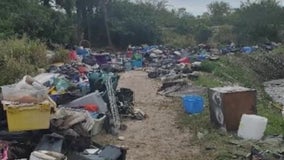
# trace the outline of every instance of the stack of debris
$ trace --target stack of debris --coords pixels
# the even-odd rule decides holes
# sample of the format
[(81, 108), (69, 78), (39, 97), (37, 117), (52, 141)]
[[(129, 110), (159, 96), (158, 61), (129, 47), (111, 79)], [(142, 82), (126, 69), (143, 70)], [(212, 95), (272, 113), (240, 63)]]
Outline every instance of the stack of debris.
[(145, 115), (142, 111), (134, 109), (134, 92), (127, 88), (117, 88), (119, 79), (118, 74), (104, 70), (103, 66), (96, 67), (80, 62), (74, 62), (66, 64), (55, 64), (50, 66), (47, 73), (42, 73), (34, 77), (26, 76), (18, 83), (1, 87), (3, 97), (1, 105), (1, 124), (2, 133), (0, 145), (2, 149), (0, 154), (2, 159), (17, 159), (24, 158), (33, 160), (38, 159), (90, 159), (99, 160), (106, 159), (121, 160), (125, 159), (126, 151), (125, 149), (113, 146), (101, 146), (92, 142), (92, 137), (104, 130), (108, 133), (118, 134), (121, 124), (121, 118), (144, 119)]

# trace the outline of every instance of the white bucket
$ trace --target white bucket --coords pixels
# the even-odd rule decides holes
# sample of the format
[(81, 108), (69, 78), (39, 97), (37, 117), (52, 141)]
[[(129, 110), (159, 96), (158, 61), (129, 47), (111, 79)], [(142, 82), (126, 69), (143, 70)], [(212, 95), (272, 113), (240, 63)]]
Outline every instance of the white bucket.
[(98, 134), (102, 130), (105, 118), (106, 118), (106, 115), (103, 115), (102, 117), (98, 119), (94, 119), (94, 124), (91, 132), (92, 136), (94, 136)]
[(267, 118), (255, 115), (253, 115), (243, 114), (241, 119), (238, 131), (238, 136), (245, 139), (249, 139), (258, 140), (262, 138), (267, 125)]

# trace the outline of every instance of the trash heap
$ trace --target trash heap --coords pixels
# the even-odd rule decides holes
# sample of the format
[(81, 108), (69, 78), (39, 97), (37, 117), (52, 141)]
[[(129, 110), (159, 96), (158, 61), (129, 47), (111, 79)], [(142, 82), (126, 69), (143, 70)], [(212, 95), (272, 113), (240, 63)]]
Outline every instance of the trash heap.
[(200, 46), (198, 54), (194, 53), (197, 51), (187, 48), (188, 49), (175, 49), (160, 45), (162, 46), (152, 46), (132, 47), (131, 50), (134, 53), (139, 53), (143, 58), (143, 62), (145, 69), (148, 73), (148, 77), (152, 79), (160, 79), (163, 83), (161, 87), (158, 91), (158, 93), (165, 96), (169, 96), (180, 97), (189, 93), (198, 91), (199, 93), (203, 92), (202, 88), (195, 87), (192, 85), (190, 80), (195, 79), (200, 75), (199, 71), (201, 66), (202, 61), (209, 59), (215, 60), (219, 58), (215, 55), (208, 52), (205, 46)]
[[(239, 137), (236, 145), (242, 144), (241, 147), (247, 146), (251, 147), (251, 152), (248, 156), (246, 151), (246, 155), (240, 155), (244, 158), (257, 159), (283, 159), (283, 135), (269, 137), (265, 136), (264, 133), (269, 122), (267, 118), (257, 114), (257, 107), (256, 109), (257, 97), (256, 90), (239, 86), (230, 86), (204, 89), (194, 86), (189, 81), (197, 77), (202, 73), (199, 72), (202, 62), (207, 59), (214, 61), (218, 59), (220, 55), (214, 53), (206, 48), (206, 45), (201, 45), (198, 51), (194, 51), (192, 52), (188, 49), (175, 50), (162, 46), (138, 47), (138, 49), (144, 57), (144, 64), (149, 78), (158, 79), (162, 81), (162, 86), (158, 89), (158, 93), (165, 96), (173, 96), (182, 97), (182, 104), (185, 112), (191, 115), (203, 113), (205, 103), (203, 95), (207, 92), (209, 103), (210, 120), (213, 125), (222, 131), (233, 133)], [(256, 142), (265, 144), (272, 147), (271, 149), (266, 151), (262, 151), (261, 147), (257, 147), (258, 144)], [(256, 50), (247, 47), (243, 47), (242, 53), (249, 54)], [(199, 132), (197, 135), (200, 140), (206, 133)], [(236, 53), (238, 49), (236, 47), (234, 53)], [(197, 55), (196, 52), (203, 52)], [(233, 51), (232, 47), (229, 52)], [(276, 145), (280, 148), (275, 148)], [(272, 141), (272, 146), (270, 141)]]
[(40, 159), (47, 160), (54, 159), (86, 159), (103, 160), (107, 159), (116, 160), (124, 160), (127, 152), (124, 148), (113, 146), (102, 146), (92, 141), (92, 137), (96, 135), (102, 130), (112, 134), (117, 135), (121, 127), (121, 118), (144, 119), (144, 113), (140, 110), (134, 109), (134, 92), (127, 88), (117, 88), (119, 79), (119, 75), (104, 69), (102, 65), (98, 67), (91, 66), (87, 64), (78, 62), (71, 62), (73, 63), (51, 65), (46, 72), (33, 77), (26, 75), (20, 82), (10, 85), (2, 86), (2, 104), (0, 116), (1, 120), (0, 142), (2, 149), (0, 155), (3, 159), (11, 159), (30, 158), (31, 160)]

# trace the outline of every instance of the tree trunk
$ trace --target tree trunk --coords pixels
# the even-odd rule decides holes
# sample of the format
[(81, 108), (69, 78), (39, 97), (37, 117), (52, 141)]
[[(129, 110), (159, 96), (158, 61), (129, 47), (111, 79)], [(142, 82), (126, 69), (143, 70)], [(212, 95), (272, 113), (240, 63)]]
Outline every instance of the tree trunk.
[(106, 33), (108, 42), (108, 44), (110, 47), (114, 47), (113, 46), (110, 33), (108, 23), (108, 15), (107, 8), (108, 0), (104, 0), (103, 5), (104, 17), (104, 21)]
[(82, 26), (81, 28), (82, 24), (82, 8), (80, 2), (82, 0), (77, 0), (76, 3), (77, 12), (77, 16), (76, 21), (77, 21), (76, 28), (77, 32), (76, 37), (77, 44), (79, 44), (79, 43), (82, 39), (82, 33), (83, 35), (82, 30)]

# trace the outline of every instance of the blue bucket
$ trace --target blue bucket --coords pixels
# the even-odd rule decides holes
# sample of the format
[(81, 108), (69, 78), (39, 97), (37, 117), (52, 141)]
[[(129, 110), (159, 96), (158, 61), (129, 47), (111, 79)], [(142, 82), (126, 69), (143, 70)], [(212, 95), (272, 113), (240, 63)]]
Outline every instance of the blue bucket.
[(203, 108), (204, 102), (204, 101), (202, 97), (201, 96), (191, 95), (187, 95), (189, 96), (184, 96), (183, 99), (183, 106), (186, 113), (193, 114), (201, 113), (203, 111), (204, 107)]

